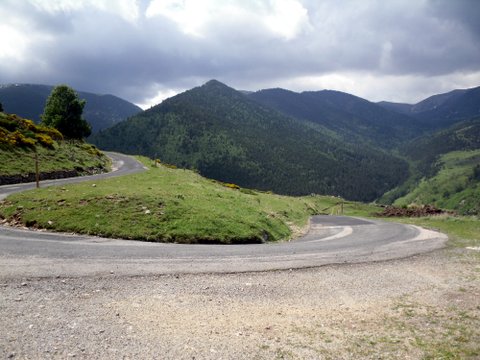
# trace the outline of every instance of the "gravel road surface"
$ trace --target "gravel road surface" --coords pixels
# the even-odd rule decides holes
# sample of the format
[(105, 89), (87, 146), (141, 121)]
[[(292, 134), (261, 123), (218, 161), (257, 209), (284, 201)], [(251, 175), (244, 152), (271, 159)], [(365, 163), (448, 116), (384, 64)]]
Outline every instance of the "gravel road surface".
[[(480, 358), (480, 305), (480, 269), (477, 252), (466, 250), (441, 249), (447, 240), (444, 235), (411, 226), (347, 217), (313, 217), (309, 234), (295, 241), (276, 244), (228, 246), (157, 244), (0, 228), (0, 357), (5, 358), (34, 359), (137, 359), (141, 358), (174, 359), (405, 359), (440, 358), (446, 354), (459, 354), (458, 358)], [(123, 169), (121, 158), (117, 158), (118, 176)], [(0, 195), (19, 190), (2, 188)], [(141, 167), (131, 164), (131, 171), (142, 171)]]
[(449, 358), (477, 358), (480, 353), (480, 306), (480, 265), (467, 253), (456, 254), (453, 260), (448, 250), (439, 250), (432, 253), (384, 262), (322, 266), (318, 268), (249, 273), (221, 274), (181, 274), (138, 276), (119, 276), (115, 274), (86, 277), (54, 277), (40, 278), (28, 277), (0, 279), (0, 357), (26, 359), (146, 359), (441, 359), (444, 351), (461, 351), (459, 356)]

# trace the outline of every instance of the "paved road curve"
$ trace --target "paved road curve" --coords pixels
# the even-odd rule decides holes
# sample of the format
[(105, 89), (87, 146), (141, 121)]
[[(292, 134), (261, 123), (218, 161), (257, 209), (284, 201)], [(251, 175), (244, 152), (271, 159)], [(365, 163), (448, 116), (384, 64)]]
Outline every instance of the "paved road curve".
[[(28, 277), (41, 276), (130, 275), (178, 273), (259, 271), (319, 266), (337, 263), (349, 263), (395, 259), (433, 250), (443, 247), (447, 239), (445, 235), (413, 226), (357, 218), (334, 216), (316, 216), (312, 218), (310, 232), (301, 239), (289, 242), (266, 244), (240, 245), (194, 245), (162, 244), (40, 232), (0, 227), (0, 278), (24, 276)], [(142, 167), (131, 158), (117, 154), (110, 154), (120, 169), (110, 174), (97, 175), (92, 178), (102, 178), (141, 171)], [(0, 187), (0, 196), (32, 187), (32, 184)], [(48, 185), (60, 184), (85, 180), (76, 178), (51, 181)]]
[[(88, 176), (67, 178), (63, 179), (49, 180), (41, 181), (39, 186), (44, 187), (56, 185), (61, 185), (80, 182), (88, 180), (103, 179), (111, 177), (125, 175), (143, 171), (146, 170), (141, 163), (140, 163), (132, 157), (122, 154), (110, 152), (105, 152), (112, 160), (112, 172)], [(35, 182), (27, 183), (8, 185), (0, 186), (0, 201), (11, 194), (35, 188)]]

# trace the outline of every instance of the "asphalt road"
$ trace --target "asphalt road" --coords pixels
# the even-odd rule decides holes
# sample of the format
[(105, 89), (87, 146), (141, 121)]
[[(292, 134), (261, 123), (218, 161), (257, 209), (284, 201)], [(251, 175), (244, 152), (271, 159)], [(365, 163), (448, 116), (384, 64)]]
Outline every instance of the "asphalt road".
[[(406, 257), (443, 247), (447, 239), (446, 235), (414, 226), (380, 221), (338, 216), (313, 216), (308, 234), (300, 239), (288, 242), (244, 245), (195, 245), (163, 244), (33, 231), (4, 227), (0, 227), (0, 278), (21, 277), (112, 275), (135, 275), (181, 273), (261, 271), (313, 267), (330, 264), (378, 261)], [(58, 185), (90, 179), (99, 179), (142, 171), (143, 167), (130, 157), (118, 154), (110, 154), (119, 169), (111, 173), (82, 178), (66, 179), (44, 182), (42, 186)], [(24, 184), (0, 187), (0, 196), (31, 188), (35, 184)]]
[[(50, 180), (40, 181), (40, 187), (46, 187), (56, 185), (62, 185), (72, 183), (76, 183), (88, 180), (102, 179), (144, 171), (145, 169), (142, 164), (137, 161), (133, 157), (122, 154), (111, 152), (105, 152), (112, 160), (112, 172), (88, 176), (67, 178), (63, 179)], [(11, 194), (35, 188), (36, 184), (34, 181), (30, 183), (15, 184), (0, 186), (0, 201)]]

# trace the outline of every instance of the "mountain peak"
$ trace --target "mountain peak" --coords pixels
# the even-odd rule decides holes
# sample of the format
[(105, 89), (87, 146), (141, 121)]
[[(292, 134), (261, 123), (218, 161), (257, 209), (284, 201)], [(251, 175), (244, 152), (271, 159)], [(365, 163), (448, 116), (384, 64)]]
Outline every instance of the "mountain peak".
[(201, 87), (208, 87), (225, 88), (230, 88), (230, 87), (223, 83), (215, 79), (212, 79), (208, 81)]

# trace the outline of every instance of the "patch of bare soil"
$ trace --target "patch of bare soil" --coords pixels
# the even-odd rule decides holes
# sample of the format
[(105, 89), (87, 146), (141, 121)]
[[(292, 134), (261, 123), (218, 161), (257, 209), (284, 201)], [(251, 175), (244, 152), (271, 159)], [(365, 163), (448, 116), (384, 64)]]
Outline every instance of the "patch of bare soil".
[(476, 252), (443, 250), (433, 253), (396, 261), (364, 264), (327, 266), (315, 269), (237, 274), (170, 275), (166, 276), (69, 278), (0, 280), (0, 327), (5, 330), (0, 334), (0, 355), (5, 358), (69, 358), (108, 359), (129, 358), (196, 359), (370, 359), (480, 358), (480, 264)]
[(440, 209), (437, 208), (432, 205), (421, 205), (423, 206), (402, 207), (386, 206), (382, 212), (376, 214), (377, 216), (386, 217), (422, 217), (434, 215), (453, 214), (453, 212)]

